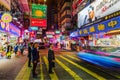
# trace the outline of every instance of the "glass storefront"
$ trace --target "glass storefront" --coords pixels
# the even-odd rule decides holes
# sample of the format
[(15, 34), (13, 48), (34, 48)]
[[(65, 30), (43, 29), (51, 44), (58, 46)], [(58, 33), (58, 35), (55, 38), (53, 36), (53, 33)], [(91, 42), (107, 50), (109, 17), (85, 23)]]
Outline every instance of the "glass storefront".
[(108, 34), (109, 32), (108, 33), (104, 33), (103, 35), (103, 33), (95, 34), (93, 36), (93, 41), (91, 41), (89, 42), (89, 46), (91, 46), (91, 49), (99, 51), (103, 51), (109, 53), (110, 53), (120, 50), (120, 34), (118, 33), (114, 34), (110, 33), (112, 34)]

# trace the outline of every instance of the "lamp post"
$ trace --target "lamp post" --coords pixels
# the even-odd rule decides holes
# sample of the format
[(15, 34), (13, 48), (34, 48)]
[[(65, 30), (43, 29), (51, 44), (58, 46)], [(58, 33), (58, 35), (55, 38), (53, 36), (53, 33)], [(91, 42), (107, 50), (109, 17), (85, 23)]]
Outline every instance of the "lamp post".
[(44, 5), (46, 2), (46, 0), (44, 0)]

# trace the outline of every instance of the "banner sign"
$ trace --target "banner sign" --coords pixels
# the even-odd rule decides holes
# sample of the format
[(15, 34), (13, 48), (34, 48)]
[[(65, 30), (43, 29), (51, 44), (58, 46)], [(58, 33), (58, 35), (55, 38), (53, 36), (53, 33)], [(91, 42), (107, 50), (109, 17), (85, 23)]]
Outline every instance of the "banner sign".
[(45, 19), (41, 19), (31, 18), (31, 26), (41, 27), (45, 27), (46, 29), (47, 25), (47, 20)]
[(3, 31), (13, 34), (17, 36), (20, 36), (20, 29), (15, 26), (15, 25), (11, 23), (7, 23), (1, 22), (0, 25), (0, 30)]
[(113, 18), (99, 23), (94, 25), (89, 26), (85, 28), (81, 29), (70, 34), (70, 37), (76, 37), (81, 36), (85, 36), (96, 33), (96, 34), (102, 32), (107, 32), (111, 30), (118, 29), (120, 29), (120, 16)]
[(9, 32), (12, 34), (17, 35), (15, 36), (20, 36), (21, 31), (19, 31), (21, 30), (14, 25), (15, 24), (10, 23), (10, 28)]
[(120, 7), (118, 7), (120, 3), (120, 0), (96, 0), (88, 6), (78, 13), (78, 28), (82, 28), (80, 27), (85, 26), (85, 24), (91, 23), (98, 20), (99, 19), (103, 17), (105, 17), (105, 16), (120, 10)]
[(32, 4), (32, 16), (33, 18), (37, 18), (46, 19), (47, 17), (46, 18), (47, 12), (47, 6), (46, 5), (42, 5), (38, 4), (39, 5), (35, 4)]

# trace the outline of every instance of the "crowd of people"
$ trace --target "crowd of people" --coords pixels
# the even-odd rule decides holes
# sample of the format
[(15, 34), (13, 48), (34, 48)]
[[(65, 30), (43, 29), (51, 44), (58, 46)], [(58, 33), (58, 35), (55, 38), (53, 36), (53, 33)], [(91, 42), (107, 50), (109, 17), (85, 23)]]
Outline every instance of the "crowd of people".
[[(37, 77), (36, 68), (39, 61), (40, 63), (39, 56), (40, 58), (39, 52), (40, 54), (39, 44), (37, 43), (31, 43), (33, 42), (29, 43), (28, 48), (28, 67), (32, 67), (32, 74), (35, 79)], [(52, 70), (53, 67), (55, 67), (55, 63), (54, 62), (55, 58), (53, 49), (53, 45), (51, 44), (49, 49), (48, 52), (48, 57), (49, 67), (49, 71), (48, 71), (51, 75), (53, 73)], [(33, 64), (33, 68), (31, 65)], [(32, 60), (32, 64), (31, 63)]]
[[(8, 43), (5, 50), (5, 56), (9, 59), (11, 59), (11, 55), (14, 54), (15, 54), (15, 57), (23, 56), (24, 55), (24, 51), (27, 50), (28, 52), (27, 56), (28, 58), (28, 67), (31, 68), (32, 66), (32, 74), (35, 79), (37, 77), (36, 68), (38, 63), (40, 63), (40, 59), (39, 61), (40, 57), (40, 54), (39, 56), (40, 52), (40, 44), (36, 42), (35, 43), (31, 42), (25, 45), (24, 43), (18, 43), (13, 47), (12, 45), (8, 45)], [(54, 53), (53, 46), (51, 43), (49, 46), (48, 53), (47, 58), (48, 56), (49, 67), (48, 65), (49, 69), (48, 71), (51, 75), (53, 73), (52, 68), (55, 67), (55, 63), (53, 62), (55, 62), (55, 58)]]
[(25, 45), (22, 43), (16, 43), (16, 45), (15, 46), (8, 44), (6, 44), (6, 46), (3, 51), (4, 51), (3, 57), (4, 56), (6, 56), (6, 58), (11, 59), (12, 54), (13, 54), (14, 52), (16, 57), (20, 55), (20, 54), (23, 55), (24, 48), (25, 49), (26, 49)]

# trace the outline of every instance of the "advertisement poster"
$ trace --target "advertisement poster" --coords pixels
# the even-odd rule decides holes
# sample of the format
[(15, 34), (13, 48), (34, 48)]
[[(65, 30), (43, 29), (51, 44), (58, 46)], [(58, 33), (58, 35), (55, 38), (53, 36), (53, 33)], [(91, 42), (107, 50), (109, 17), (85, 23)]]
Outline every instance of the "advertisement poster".
[(120, 10), (120, 7), (118, 7), (120, 3), (120, 0), (96, 0), (88, 6), (78, 13), (78, 28), (82, 28), (80, 27), (88, 23), (92, 23), (92, 22), (97, 20), (103, 17), (105, 17), (105, 16)]
[(32, 4), (32, 16), (33, 18), (37, 18), (46, 19), (47, 17), (46, 18), (47, 12), (47, 6), (46, 5), (42, 5)]

